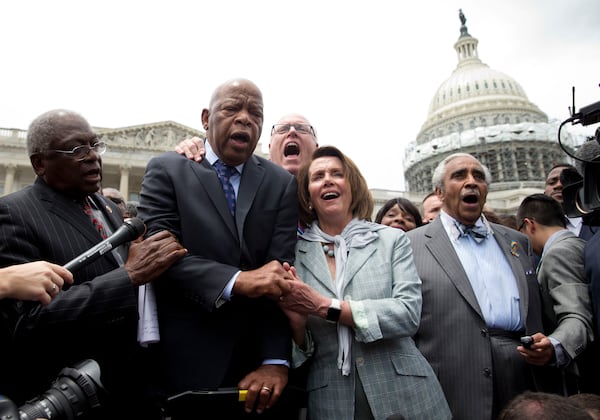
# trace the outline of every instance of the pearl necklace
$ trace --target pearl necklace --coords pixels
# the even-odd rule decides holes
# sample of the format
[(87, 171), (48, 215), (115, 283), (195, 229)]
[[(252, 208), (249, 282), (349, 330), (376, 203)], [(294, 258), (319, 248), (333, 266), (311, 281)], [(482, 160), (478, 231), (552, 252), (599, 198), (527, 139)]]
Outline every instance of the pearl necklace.
[(326, 255), (326, 256), (333, 257), (335, 256), (334, 248), (333, 245), (323, 244), (323, 250)]

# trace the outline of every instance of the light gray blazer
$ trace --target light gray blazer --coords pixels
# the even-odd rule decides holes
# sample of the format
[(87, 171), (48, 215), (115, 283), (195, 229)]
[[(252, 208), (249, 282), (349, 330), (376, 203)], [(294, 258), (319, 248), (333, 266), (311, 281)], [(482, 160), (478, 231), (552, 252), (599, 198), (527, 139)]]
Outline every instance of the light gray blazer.
[(592, 314), (590, 297), (584, 271), (584, 251), (585, 241), (570, 232), (566, 232), (555, 239), (544, 252), (538, 270), (538, 279), (541, 290), (546, 332), (558, 340), (571, 358), (578, 356), (587, 346), (593, 338)]
[[(309, 317), (308, 326), (315, 342), (315, 353), (311, 362), (307, 387), (309, 394), (308, 410), (310, 420), (328, 419), (353, 420), (356, 372), (359, 375), (375, 419), (384, 419), (393, 414), (401, 414), (408, 419), (450, 419), (450, 413), (439, 384), (429, 364), (417, 349), (411, 337), (416, 331), (419, 323), (421, 307), (421, 284), (414, 265), (409, 242), (405, 234), (400, 229), (386, 228), (378, 231), (379, 238), (361, 249), (351, 248), (348, 257), (346, 286), (343, 291), (343, 299), (350, 302), (354, 320), (363, 319), (362, 325), (355, 327), (351, 352), (353, 371), (345, 378), (337, 367), (338, 344), (337, 339), (337, 325), (316, 317)], [(335, 298), (334, 286), (321, 244), (300, 239), (296, 248), (296, 268), (301, 279), (322, 294), (329, 297)]]
[[(415, 338), (417, 346), (431, 364), (441, 384), (455, 420), (493, 419), (495, 406), (493, 378), (498, 375), (507, 376), (512, 380), (517, 373), (528, 371), (528, 367), (516, 349), (517, 344), (499, 347), (491, 338), (477, 300), (467, 276), (439, 217), (429, 224), (408, 232), (415, 258), (415, 263), (422, 282), (423, 303), (421, 323)], [(504, 253), (516, 277), (520, 300), (521, 312), (525, 317), (526, 333), (531, 334), (542, 331), (540, 298), (527, 237), (514, 230), (492, 223), (495, 239)], [(502, 365), (492, 366), (492, 345), (495, 352), (503, 353), (504, 360)]]

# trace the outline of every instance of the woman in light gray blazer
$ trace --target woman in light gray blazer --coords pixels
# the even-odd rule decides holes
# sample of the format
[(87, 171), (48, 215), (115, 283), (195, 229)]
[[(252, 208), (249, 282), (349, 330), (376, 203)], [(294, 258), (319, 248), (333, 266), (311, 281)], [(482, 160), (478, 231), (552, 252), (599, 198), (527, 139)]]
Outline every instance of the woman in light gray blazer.
[(408, 419), (449, 419), (451, 415), (439, 383), (429, 364), (416, 347), (411, 337), (418, 328), (421, 309), (421, 294), (420, 281), (413, 262), (410, 244), (403, 231), (368, 222), (374, 206), (365, 181), (354, 163), (335, 147), (321, 147), (314, 152), (311, 162), (300, 170), (298, 177), (301, 222), (307, 227), (298, 239), (295, 266), (290, 268), (295, 280), (290, 294), (280, 297), (280, 305), (289, 317), (295, 340), (294, 365), (299, 365), (312, 356), (308, 377), (308, 416), (310, 420), (385, 419), (392, 415), (401, 415)]

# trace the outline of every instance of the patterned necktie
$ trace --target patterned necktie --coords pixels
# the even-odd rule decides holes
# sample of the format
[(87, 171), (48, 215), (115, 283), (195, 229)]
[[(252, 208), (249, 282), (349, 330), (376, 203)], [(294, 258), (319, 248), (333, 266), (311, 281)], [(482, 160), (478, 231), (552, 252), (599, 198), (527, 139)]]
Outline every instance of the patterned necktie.
[(86, 197), (83, 203), (82, 207), (84, 212), (88, 217), (92, 223), (103, 239), (107, 239), (107, 234), (105, 229), (100, 220), (95, 216), (90, 203), (89, 197)]
[(236, 202), (235, 191), (231, 182), (230, 183), (230, 178), (237, 173), (237, 168), (224, 164), (221, 160), (217, 160), (214, 165), (216, 169), (219, 178), (228, 204), (231, 215), (234, 216), (235, 214)]
[(457, 223), (457, 227), (460, 233), (460, 237), (469, 235), (478, 243), (482, 242), (487, 236), (488, 232), (487, 226), (481, 225), (478, 226), (476, 225), (467, 226), (459, 223)]

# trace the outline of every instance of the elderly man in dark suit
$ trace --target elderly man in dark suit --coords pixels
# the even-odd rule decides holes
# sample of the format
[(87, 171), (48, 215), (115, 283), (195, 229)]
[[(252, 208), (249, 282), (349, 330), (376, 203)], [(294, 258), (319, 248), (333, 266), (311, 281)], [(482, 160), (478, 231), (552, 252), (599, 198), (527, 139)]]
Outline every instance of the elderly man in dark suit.
[[(166, 272), (155, 284), (161, 337), (158, 345), (159, 393), (164, 396), (201, 388), (236, 387), (248, 390), (245, 409), (269, 415), (286, 385), (291, 347), (291, 338), (287, 320), (275, 302), (290, 289), (289, 275), (281, 263), (293, 261), (296, 238), (297, 204), (295, 178), (282, 168), (253, 154), (261, 133), (263, 122), (263, 103), (261, 91), (249, 80), (237, 79), (224, 83), (215, 90), (208, 109), (202, 111), (202, 121), (207, 134), (206, 157), (199, 163), (173, 152), (154, 158), (148, 165), (142, 187), (139, 214), (147, 223), (149, 232), (166, 229), (175, 234), (189, 251), (188, 255)], [(235, 405), (222, 404), (217, 413), (228, 418), (245, 417), (242, 403), (237, 414)], [(182, 418), (191, 418), (195, 413), (183, 409)], [(209, 408), (205, 405), (197, 408), (207, 417)]]
[[(12, 342), (2, 344), (0, 390), (19, 404), (47, 389), (60, 370), (85, 358), (93, 358), (99, 362), (103, 382), (112, 398), (105, 403), (109, 408), (104, 416), (112, 418), (130, 418), (135, 388), (131, 381), (139, 379), (133, 365), (137, 326), (137, 286), (152, 280), (186, 252), (169, 232), (161, 232), (128, 248), (123, 246), (105, 254), (95, 261), (75, 272), (73, 285), (50, 289), (52, 302), (43, 307), (37, 303), (5, 300), (1, 302), (3, 318), (10, 319)], [(98, 193), (102, 176), (101, 155), (107, 146), (100, 142), (85, 119), (73, 111), (53, 110), (41, 115), (32, 122), (27, 133), (27, 145), (33, 169), (37, 176), (34, 184), (0, 199), (0, 265), (4, 266), (31, 261), (44, 260), (63, 265), (94, 246), (120, 227), (123, 222), (120, 210)]]
[(489, 170), (471, 155), (458, 153), (446, 157), (434, 171), (433, 182), (437, 194), (443, 203), (440, 216), (427, 225), (407, 233), (411, 241), (418, 273), (422, 281), (423, 303), (421, 321), (415, 340), (418, 347), (430, 363), (437, 374), (455, 419), (493, 419), (511, 398), (532, 386), (532, 376), (528, 365), (517, 351), (520, 335), (541, 331), (541, 312), (540, 299), (527, 238), (514, 230), (487, 221), (482, 214), (490, 180)]

